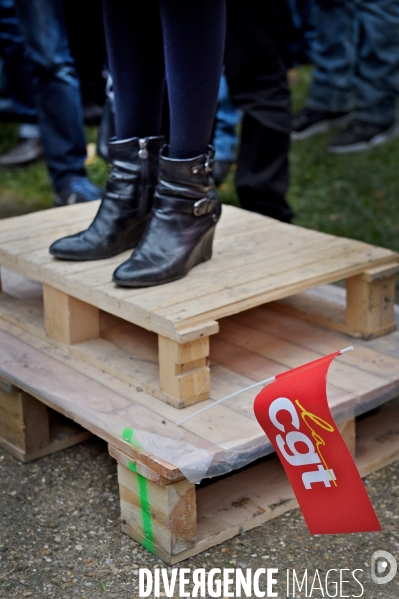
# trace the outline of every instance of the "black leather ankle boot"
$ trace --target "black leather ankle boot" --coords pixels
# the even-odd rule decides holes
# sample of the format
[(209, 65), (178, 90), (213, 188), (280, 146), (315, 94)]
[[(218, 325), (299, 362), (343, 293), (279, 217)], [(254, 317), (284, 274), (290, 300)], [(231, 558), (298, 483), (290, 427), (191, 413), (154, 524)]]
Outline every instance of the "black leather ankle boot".
[(111, 141), (108, 146), (108, 153), (111, 166), (110, 173), (97, 215), (88, 229), (77, 234), (60, 239), (53, 243), (50, 248), (50, 253), (59, 259), (72, 260), (92, 260), (109, 258), (125, 250), (135, 248), (143, 233), (151, 211), (154, 191), (158, 178), (158, 157), (165, 138), (160, 137), (133, 138), (121, 141)]
[(144, 287), (157, 285), (173, 281), (183, 277), (196, 265), (211, 258), (212, 252), (212, 245), (216, 224), (221, 216), (221, 204), (211, 175), (213, 160), (213, 150), (192, 159), (180, 160), (165, 157), (166, 147), (161, 153), (159, 161), (159, 181), (155, 190), (152, 214), (142, 239), (130, 258), (116, 269), (112, 280), (120, 286), (133, 287)]

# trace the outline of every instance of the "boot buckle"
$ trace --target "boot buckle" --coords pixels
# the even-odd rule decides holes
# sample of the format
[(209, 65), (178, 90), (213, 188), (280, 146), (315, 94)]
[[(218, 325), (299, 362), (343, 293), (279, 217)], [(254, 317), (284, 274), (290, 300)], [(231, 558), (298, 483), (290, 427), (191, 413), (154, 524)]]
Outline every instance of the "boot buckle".
[(214, 208), (214, 204), (215, 204), (214, 200), (211, 200), (207, 198), (203, 198), (195, 202), (193, 208), (193, 212), (195, 216), (201, 216), (211, 213)]
[(143, 160), (147, 160), (149, 155), (147, 148), (147, 140), (143, 138), (141, 139), (139, 139), (139, 149), (140, 147), (138, 154), (139, 158)]

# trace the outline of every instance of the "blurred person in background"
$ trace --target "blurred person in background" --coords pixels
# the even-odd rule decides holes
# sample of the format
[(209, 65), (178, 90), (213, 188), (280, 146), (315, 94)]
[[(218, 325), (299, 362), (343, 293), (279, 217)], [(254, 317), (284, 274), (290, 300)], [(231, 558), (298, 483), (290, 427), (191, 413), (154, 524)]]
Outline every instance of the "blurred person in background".
[(284, 32), (287, 48), (287, 64), (289, 68), (302, 64), (307, 64), (312, 62), (312, 47), (314, 36), (314, 29), (312, 19), (312, 9), (314, 0), (284, 0), (288, 9), (283, 16)]
[(239, 142), (237, 129), (242, 117), (241, 111), (234, 106), (231, 100), (227, 84), (225, 75), (223, 74), (221, 79), (219, 93), (218, 106), (215, 118), (213, 137), (212, 143), (215, 149), (215, 159), (213, 172), (213, 176), (216, 186), (219, 186), (227, 176), (233, 163), (235, 162), (236, 158), (238, 143)]
[(0, 0), (0, 120), (19, 122), (19, 138), (15, 147), (5, 154), (0, 156), (0, 168), (22, 167), (38, 160), (43, 157), (43, 149), (40, 138), (40, 130), (37, 124), (31, 65), (27, 59), (23, 42), (20, 33), (13, 0)]
[(225, 73), (233, 104), (242, 111), (242, 126), (235, 178), (235, 184), (241, 206), (245, 209), (278, 219), (284, 222), (290, 222), (293, 216), (293, 212), (286, 199), (289, 183), (288, 155), (290, 146), (291, 118), (291, 100), (287, 77), (286, 54), (283, 19), (286, 8), (285, 2), (259, 2), (259, 0), (228, 0), (226, 4), (227, 8), (227, 25), (225, 59)]
[(337, 154), (365, 151), (374, 146), (387, 142), (399, 134), (396, 115), (399, 84), (399, 0), (315, 0), (313, 15), (315, 38), (313, 45), (313, 56), (315, 67), (309, 100), (304, 108), (294, 117), (292, 139), (299, 140), (323, 133), (333, 127), (343, 127), (343, 131), (328, 145), (328, 151)]
[(32, 69), (37, 117), (46, 161), (55, 194), (54, 204), (58, 206), (95, 200), (101, 196), (101, 190), (89, 181), (84, 165), (86, 158), (86, 147), (80, 86), (69, 44), (65, 13), (63, 0), (14, 0), (20, 31), (24, 42), (26, 54)]

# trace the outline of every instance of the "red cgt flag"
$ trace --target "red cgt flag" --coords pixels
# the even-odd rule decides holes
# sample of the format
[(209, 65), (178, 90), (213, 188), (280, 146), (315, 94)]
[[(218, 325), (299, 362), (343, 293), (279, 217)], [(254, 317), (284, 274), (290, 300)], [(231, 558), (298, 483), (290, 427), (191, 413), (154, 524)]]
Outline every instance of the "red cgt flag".
[(381, 527), (353, 459), (333, 419), (327, 403), (326, 388), (327, 371), (333, 359), (342, 352), (337, 352), (277, 376), (275, 382), (262, 390), (255, 399), (254, 408), (256, 418), (272, 443), (281, 461), (292, 486), (309, 530), (310, 534), (330, 534), (380, 531)]

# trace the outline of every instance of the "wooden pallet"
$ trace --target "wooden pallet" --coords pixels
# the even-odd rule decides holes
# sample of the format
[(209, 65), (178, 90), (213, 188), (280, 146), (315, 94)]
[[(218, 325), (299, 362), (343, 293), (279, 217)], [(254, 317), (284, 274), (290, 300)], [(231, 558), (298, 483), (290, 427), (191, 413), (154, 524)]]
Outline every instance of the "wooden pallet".
[[(58, 449), (54, 411), (107, 441), (111, 455), (117, 460), (124, 531), (169, 563), (175, 563), (276, 516), (296, 505), (279, 463), (272, 458), (201, 487), (186, 469), (201, 460), (198, 479), (235, 471), (274, 451), (253, 415), (254, 391), (244, 393), (178, 426), (180, 421), (203, 406), (258, 381), (353, 344), (355, 351), (334, 360), (329, 372), (328, 394), (331, 410), (352, 450), (356, 450), (362, 472), (379, 467), (398, 457), (397, 431), (393, 424), (396, 411), (370, 417), (368, 426), (354, 419), (399, 396), (399, 333), (394, 331), (394, 280), (399, 258), (391, 251), (276, 222), (258, 215), (227, 207), (218, 226), (213, 260), (192, 270), (185, 279), (153, 289), (117, 289), (110, 281), (113, 270), (128, 254), (100, 262), (75, 263), (52, 260), (47, 247), (57, 237), (82, 229), (91, 221), (96, 208), (94, 203), (48, 211), (0, 222), (0, 260), (4, 290), (0, 295), (0, 379), (4, 382), (0, 396), (0, 443), (25, 462)], [(77, 440), (83, 429), (68, 428), (63, 419), (65, 447)], [(346, 278), (347, 292), (330, 284), (314, 287)]]
[[(156, 366), (157, 338), (154, 334), (101, 311), (102, 343), (110, 343), (112, 348), (120, 348), (121, 370), (116, 377), (113, 364), (104, 369), (105, 361), (82, 361), (79, 347), (55, 343), (37, 332), (43, 319), (39, 286), (26, 281), (12, 282), (4, 272), (5, 289), (9, 292), (10, 311), (3, 308), (6, 318), (0, 318), (0, 377), (4, 382), (0, 396), (0, 442), (22, 460), (38, 457), (37, 446), (49, 435), (37, 428), (37, 414), (54, 410), (105, 440), (118, 465), (123, 530), (169, 563), (175, 563), (297, 506), (278, 461), (272, 458), (221, 478), (203, 487), (187, 480), (179, 466), (169, 459), (161, 440), (177, 439), (195, 451), (208, 451), (213, 457), (206, 474), (210, 477), (239, 468), (271, 453), (272, 447), (254, 418), (252, 407), (255, 391), (245, 393), (190, 420), (180, 428), (176, 425), (183, 417), (198, 410), (197, 404), (187, 408), (183, 412), (131, 383), (130, 372)], [(254, 382), (349, 345), (348, 337), (286, 313), (284, 305), (272, 304), (221, 319), (219, 334), (213, 338), (210, 359), (213, 401)], [(397, 406), (355, 423), (356, 418), (399, 395), (399, 332), (368, 341), (354, 340), (355, 351), (335, 359), (329, 371), (328, 392), (330, 406), (348, 444), (356, 454), (361, 472), (365, 474), (398, 458)], [(160, 443), (150, 446), (134, 444), (133, 431), (142, 430), (159, 435)], [(312, 294), (336, 300), (338, 305), (345, 303), (344, 290), (327, 287)], [(139, 334), (141, 352), (128, 361), (134, 352)], [(35, 434), (35, 447), (29, 446), (31, 431)], [(13, 313), (16, 295), (21, 309)], [(8, 436), (10, 427), (17, 431), (12, 439)], [(295, 298), (298, 305), (306, 301), (300, 296)], [(11, 404), (14, 415), (9, 414)]]
[[(278, 458), (271, 456), (237, 472), (211, 480), (207, 485), (195, 485), (183, 477), (176, 469), (161, 460), (148, 462), (145, 455), (132, 455), (128, 448), (123, 451), (118, 440), (108, 438), (110, 455), (117, 461), (122, 523), (122, 530), (169, 564), (175, 564), (294, 509), (298, 506), (291, 487)], [(350, 419), (338, 425), (356, 461), (362, 477), (399, 459), (399, 401), (389, 402), (360, 419)], [(28, 456), (22, 450), (14, 451), (15, 445), (4, 441), (4, 431), (3, 422), (4, 410), (16, 394), (29, 400), (18, 404), (22, 414), (13, 415), (13, 422), (18, 421), (27, 425), (24, 434), (21, 426), (18, 430), (18, 441), (21, 447), (30, 442), (32, 430), (37, 442), (43, 433), (35, 428), (39, 411), (49, 410), (42, 403), (2, 381), (2, 392), (0, 396), (0, 444), (24, 461), (36, 458), (62, 447), (53, 445)], [(69, 421), (70, 430), (77, 425)], [(68, 422), (64, 417), (64, 427), (68, 427)], [(85, 439), (81, 433), (80, 441)]]
[[(43, 310), (32, 313), (29, 305), (3, 294), (0, 299), (0, 316), (15, 322), (44, 339), (45, 335), (56, 344), (67, 344), (72, 354), (140, 387), (153, 396), (179, 408), (210, 398), (210, 336), (225, 328), (220, 320), (276, 300), (286, 298), (325, 283), (346, 279), (347, 297), (346, 308), (337, 310), (326, 300), (301, 306), (302, 312), (331, 328), (358, 337), (372, 338), (387, 333), (395, 329), (393, 313), (395, 274), (399, 269), (399, 256), (388, 250), (302, 228), (227, 206), (218, 225), (213, 260), (195, 268), (182, 280), (155, 288), (145, 289), (120, 289), (111, 283), (112, 272), (130, 253), (125, 253), (112, 259), (93, 262), (68, 262), (55, 260), (48, 254), (48, 247), (56, 238), (87, 228), (99, 204), (93, 202), (86, 205), (71, 206), (0, 221), (0, 264), (43, 284)], [(110, 315), (121, 318), (127, 325), (117, 335), (115, 322)], [(140, 361), (139, 367), (133, 371), (131, 357)]]

